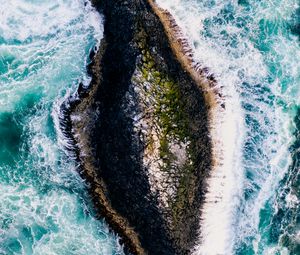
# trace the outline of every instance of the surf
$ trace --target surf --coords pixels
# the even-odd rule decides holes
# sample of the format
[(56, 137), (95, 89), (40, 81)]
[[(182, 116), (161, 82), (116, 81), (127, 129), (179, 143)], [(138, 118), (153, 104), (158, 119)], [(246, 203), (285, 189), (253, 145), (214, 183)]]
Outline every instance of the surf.
[(78, 0), (74, 1), (63, 0), (47, 1), (38, 1), (14, 0), (10, 1), (0, 1), (1, 8), (0, 37), (0, 147), (0, 254), (123, 254), (123, 250), (116, 235), (110, 232), (106, 223), (95, 216), (85, 184), (76, 171), (77, 162), (68, 154), (67, 144), (58, 123), (61, 103), (68, 95), (75, 92), (80, 81), (89, 79), (86, 70), (89, 52), (98, 45), (103, 36), (102, 17), (92, 7), (90, 2)]

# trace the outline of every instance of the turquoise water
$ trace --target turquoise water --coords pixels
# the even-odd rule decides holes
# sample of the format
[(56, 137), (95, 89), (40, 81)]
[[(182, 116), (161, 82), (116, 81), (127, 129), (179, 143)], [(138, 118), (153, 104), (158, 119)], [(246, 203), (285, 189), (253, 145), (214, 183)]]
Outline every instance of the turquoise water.
[(87, 57), (91, 48), (98, 44), (102, 36), (101, 18), (84, 0), (0, 0), (0, 149), (0, 254), (6, 255), (19, 254), (63, 255), (96, 254), (123, 254), (116, 237), (110, 233), (105, 223), (95, 219), (82, 181), (76, 171), (76, 163), (65, 153), (63, 136), (58, 131), (58, 109), (65, 96), (75, 91), (78, 81), (87, 79), (86, 68)]
[[(263, 0), (259, 1), (207, 0), (156, 0), (159, 4), (172, 12), (188, 38), (195, 51), (195, 59), (208, 67), (223, 88), (227, 107), (218, 127), (222, 130), (222, 125), (236, 127), (221, 132), (219, 138), (226, 149), (224, 165), (223, 202), (217, 218), (207, 215), (203, 217), (199, 229), (206, 236), (201, 236), (194, 254), (213, 255), (220, 254), (255, 255), (295, 255), (300, 254), (300, 212), (299, 208), (300, 190), (299, 160), (300, 136), (300, 71), (299, 0)], [(86, 67), (88, 53), (102, 38), (101, 18), (84, 0), (0, 0), (0, 211), (0, 254), (6, 255), (15, 254), (75, 254), (123, 254), (117, 238), (110, 233), (105, 223), (95, 219), (83, 182), (76, 172), (76, 163), (64, 150), (66, 142), (59, 129), (58, 120), (59, 107), (65, 97), (74, 92), (79, 80), (87, 80)]]
[(225, 142), (225, 148), (233, 148), (233, 153), (225, 153), (224, 177), (223, 188), (228, 191), (223, 197), (224, 202), (217, 218), (204, 214), (199, 230), (206, 235), (201, 237), (195, 254), (238, 254), (242, 255), (259, 254), (289, 254), (293, 255), (300, 254), (300, 215), (299, 202), (300, 197), (299, 152), (300, 142), (299, 138), (300, 118), (300, 69), (299, 12), (299, 0), (264, 0), (258, 1), (234, 0), (156, 0), (158, 4), (172, 12), (195, 50), (195, 58), (209, 68), (222, 87), (227, 105), (224, 120), (220, 120), (218, 128), (222, 129), (223, 122), (237, 128), (221, 132), (222, 136), (215, 138)]

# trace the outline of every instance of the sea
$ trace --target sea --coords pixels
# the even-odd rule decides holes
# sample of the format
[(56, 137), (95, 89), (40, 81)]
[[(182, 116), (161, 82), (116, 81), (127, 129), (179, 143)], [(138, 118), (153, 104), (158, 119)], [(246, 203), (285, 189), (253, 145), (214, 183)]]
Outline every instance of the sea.
[[(159, 6), (171, 12), (193, 49), (195, 61), (199, 62), (213, 74), (224, 96), (225, 109), (214, 129), (218, 130), (210, 138), (219, 142), (223, 156), (218, 170), (223, 174), (215, 180), (213, 171), (202, 210), (195, 212), (200, 218), (198, 242), (193, 251), (193, 255), (300, 255), (300, 42), (300, 0), (155, 0)], [(88, 0), (0, 0), (0, 255), (84, 255), (88, 254), (111, 255), (124, 255), (123, 248), (119, 243), (119, 237), (111, 231), (105, 221), (97, 217), (87, 191), (86, 185), (77, 172), (78, 163), (66, 150), (67, 141), (60, 129), (59, 118), (61, 104), (75, 92), (80, 82), (88, 84), (89, 79), (86, 68), (90, 51), (98, 47), (103, 34), (103, 17), (93, 9)]]
[(123, 249), (119, 242), (119, 238), (109, 230), (108, 225), (101, 219), (97, 218), (87, 192), (87, 187), (76, 171), (78, 164), (65, 148), (66, 141), (60, 130), (59, 120), (60, 106), (68, 96), (75, 92), (79, 82), (88, 81), (86, 68), (90, 51), (98, 46), (103, 35), (103, 18), (93, 9), (88, 1), (77, 0), (0, 0), (0, 255), (97, 255), (123, 255)]

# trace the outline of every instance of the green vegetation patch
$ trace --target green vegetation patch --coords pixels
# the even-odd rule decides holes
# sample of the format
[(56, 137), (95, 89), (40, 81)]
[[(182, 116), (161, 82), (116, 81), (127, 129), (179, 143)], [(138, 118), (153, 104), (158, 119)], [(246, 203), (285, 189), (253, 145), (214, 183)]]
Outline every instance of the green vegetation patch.
[[(157, 136), (159, 140), (159, 158), (161, 159), (160, 170), (170, 174), (176, 183), (177, 191), (175, 197), (169, 198), (169, 204), (172, 214), (173, 225), (182, 220), (183, 212), (193, 200), (195, 189), (195, 179), (196, 181), (195, 168), (193, 163), (194, 153), (192, 149), (193, 142), (191, 136), (189, 125), (189, 118), (181, 90), (179, 84), (173, 80), (170, 76), (165, 73), (160, 71), (158, 66), (157, 66), (150, 50), (146, 47), (146, 43), (142, 40), (138, 45), (141, 52), (141, 58), (140, 62), (137, 66), (139, 75), (134, 76), (133, 81), (139, 83), (142, 88), (143, 100), (148, 100), (152, 104), (145, 107), (147, 112), (148, 108), (153, 121), (153, 125), (158, 127)], [(185, 151), (186, 157), (184, 163), (179, 165), (177, 155), (171, 147), (175, 145)], [(150, 135), (147, 146), (152, 149), (154, 141)]]

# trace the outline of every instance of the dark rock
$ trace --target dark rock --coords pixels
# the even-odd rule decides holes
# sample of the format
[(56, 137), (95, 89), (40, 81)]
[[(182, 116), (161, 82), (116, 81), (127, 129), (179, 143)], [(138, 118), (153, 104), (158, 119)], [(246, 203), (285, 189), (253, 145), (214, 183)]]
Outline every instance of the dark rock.
[[(93, 77), (89, 90), (79, 85), (78, 94), (82, 101), (73, 103), (69, 111), (81, 115), (83, 120), (77, 123), (72, 123), (73, 129), (73, 141), (76, 133), (78, 147), (85, 151), (85, 155), (77, 154), (82, 163), (81, 175), (89, 182), (92, 198), (100, 215), (104, 217), (115, 231), (121, 236), (127, 251), (136, 254), (184, 255), (189, 253), (194, 246), (198, 236), (200, 212), (205, 186), (205, 182), (211, 167), (211, 145), (209, 137), (207, 109), (202, 92), (175, 58), (160, 20), (154, 13), (146, 0), (132, 0), (124, 1), (118, 0), (102, 1), (92, 0), (94, 6), (105, 16), (104, 37), (101, 48), (96, 54), (92, 54), (93, 61), (88, 67), (88, 73)], [(155, 64), (161, 73), (169, 77), (178, 84), (184, 113), (189, 120), (186, 128), (193, 153), (193, 163), (191, 174), (185, 176), (186, 181), (177, 197), (181, 203), (175, 203), (176, 220), (168, 210), (164, 212), (158, 203), (158, 195), (151, 192), (147, 169), (143, 164), (143, 152), (145, 148), (141, 133), (137, 134), (134, 128), (134, 121), (126, 112), (124, 106), (132, 104), (125, 95), (131, 94), (132, 78), (143, 53), (140, 46), (141, 42), (150, 50), (154, 61), (147, 64), (151, 71)], [(182, 175), (172, 174), (180, 181)], [(69, 126), (66, 130), (71, 134)]]

